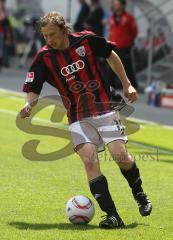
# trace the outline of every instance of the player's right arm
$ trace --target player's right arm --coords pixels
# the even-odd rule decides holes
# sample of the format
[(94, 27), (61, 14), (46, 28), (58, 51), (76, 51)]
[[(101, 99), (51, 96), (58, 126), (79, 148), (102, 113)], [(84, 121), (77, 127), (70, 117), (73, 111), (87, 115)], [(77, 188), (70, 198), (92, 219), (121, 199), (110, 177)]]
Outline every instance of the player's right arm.
[(30, 116), (32, 109), (33, 106), (36, 105), (37, 101), (39, 97), (39, 95), (33, 92), (28, 92), (27, 94), (26, 92), (25, 104), (21, 110), (20, 113), (21, 118), (25, 118)]
[(25, 118), (30, 116), (32, 109), (33, 106), (36, 105), (38, 99), (43, 86), (44, 81), (47, 80), (48, 76), (48, 71), (46, 66), (43, 60), (43, 55), (38, 54), (33, 61), (28, 73), (27, 74), (26, 80), (23, 86), (23, 91), (26, 92), (25, 104), (21, 110), (20, 113), (21, 118)]

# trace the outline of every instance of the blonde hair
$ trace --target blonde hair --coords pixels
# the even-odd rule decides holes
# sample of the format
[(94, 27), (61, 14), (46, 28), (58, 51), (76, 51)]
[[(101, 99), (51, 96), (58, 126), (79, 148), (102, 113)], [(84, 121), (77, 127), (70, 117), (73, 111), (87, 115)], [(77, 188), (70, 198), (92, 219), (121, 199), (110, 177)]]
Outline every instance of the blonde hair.
[(42, 32), (41, 28), (46, 26), (46, 25), (50, 23), (53, 24), (61, 29), (64, 29), (66, 33), (70, 33), (72, 30), (72, 26), (68, 23), (67, 23), (61, 13), (53, 11), (53, 12), (48, 13), (48, 14), (43, 16), (42, 18), (41, 16), (37, 23), (39, 33), (40, 32)]

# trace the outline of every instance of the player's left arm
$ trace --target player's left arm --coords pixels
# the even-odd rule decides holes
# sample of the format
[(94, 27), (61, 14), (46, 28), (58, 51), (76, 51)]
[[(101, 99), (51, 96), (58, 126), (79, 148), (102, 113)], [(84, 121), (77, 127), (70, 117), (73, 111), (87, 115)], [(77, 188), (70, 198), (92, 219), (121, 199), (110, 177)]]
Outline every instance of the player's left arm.
[(123, 88), (124, 95), (127, 97), (130, 102), (135, 102), (133, 101), (137, 100), (137, 93), (135, 89), (131, 84), (130, 80), (128, 78), (123, 65), (118, 55), (112, 50), (112, 51), (109, 57), (106, 59), (108, 63), (111, 68), (117, 75), (121, 81)]

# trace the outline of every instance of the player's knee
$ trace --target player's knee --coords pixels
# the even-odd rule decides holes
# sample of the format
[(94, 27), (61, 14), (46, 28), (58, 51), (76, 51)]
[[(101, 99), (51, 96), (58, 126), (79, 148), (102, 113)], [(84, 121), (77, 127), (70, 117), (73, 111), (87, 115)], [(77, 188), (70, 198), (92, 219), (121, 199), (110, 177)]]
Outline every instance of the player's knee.
[(121, 167), (123, 167), (127, 166), (127, 167), (132, 165), (133, 160), (130, 154), (126, 151), (125, 151), (122, 149), (121, 151), (117, 152), (112, 155), (114, 161)]
[(113, 151), (111, 153), (113, 160), (118, 163), (124, 161), (126, 158), (127, 160), (127, 154), (126, 150), (122, 147), (118, 147), (120, 148), (116, 149)]
[(97, 172), (99, 168), (99, 162), (98, 158), (97, 151), (96, 147), (93, 145), (84, 145), (83, 148), (81, 148), (78, 152), (78, 153), (84, 164), (85, 168), (88, 174), (89, 173)]
[(92, 156), (93, 155), (89, 155), (89, 156), (84, 157), (83, 161), (86, 169), (89, 171), (91, 171), (96, 168), (96, 167), (98, 164), (98, 159), (97, 158)]

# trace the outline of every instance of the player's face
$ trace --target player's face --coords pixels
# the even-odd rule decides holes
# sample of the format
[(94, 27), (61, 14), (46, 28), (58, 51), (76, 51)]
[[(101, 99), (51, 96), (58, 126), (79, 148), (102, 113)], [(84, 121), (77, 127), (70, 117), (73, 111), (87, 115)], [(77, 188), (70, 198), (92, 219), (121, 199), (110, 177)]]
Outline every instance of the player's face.
[(55, 49), (62, 49), (68, 47), (66, 46), (67, 42), (67, 35), (64, 29), (60, 29), (58, 26), (49, 23), (41, 29), (42, 33), (47, 44), (51, 47)]

